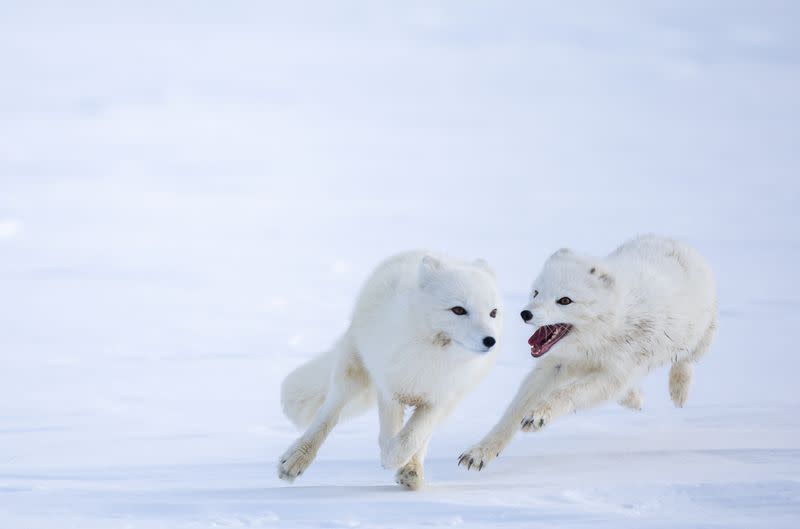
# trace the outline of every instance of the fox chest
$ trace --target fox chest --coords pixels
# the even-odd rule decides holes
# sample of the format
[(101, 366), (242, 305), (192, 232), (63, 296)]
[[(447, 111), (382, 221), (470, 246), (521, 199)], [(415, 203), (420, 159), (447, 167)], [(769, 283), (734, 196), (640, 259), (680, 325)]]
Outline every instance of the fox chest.
[(386, 389), (385, 393), (394, 400), (408, 406), (416, 407), (450, 401), (460, 398), (481, 376), (487, 370), (480, 360), (473, 362), (437, 362), (425, 361), (397, 364), (386, 372), (386, 376), (380, 385)]

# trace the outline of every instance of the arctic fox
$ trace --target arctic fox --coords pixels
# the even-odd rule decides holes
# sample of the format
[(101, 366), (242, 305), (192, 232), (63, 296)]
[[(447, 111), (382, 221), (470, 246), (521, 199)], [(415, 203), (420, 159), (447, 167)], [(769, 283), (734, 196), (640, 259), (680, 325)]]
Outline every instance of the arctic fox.
[[(357, 300), (349, 328), (332, 349), (290, 373), (282, 384), (281, 395), (284, 412), (298, 427), (307, 427), (306, 431), (279, 459), (278, 476), (291, 482), (310, 465), (323, 441), (340, 418), (365, 411), (377, 397), (380, 425), (379, 443), (383, 467), (397, 469), (396, 482), (413, 490), (423, 484), (423, 463), (429, 439), (434, 428), (493, 365), (502, 327), (502, 308), (493, 273), (485, 261), (462, 262), (417, 251), (394, 256), (380, 265), (365, 284)], [(403, 426), (404, 406), (414, 407), (414, 412)]]
[(591, 407), (611, 399), (617, 399), (625, 406), (641, 410), (642, 396), (636, 385), (651, 370), (670, 362), (669, 389), (674, 404), (680, 408), (685, 404), (692, 375), (692, 366), (710, 347), (717, 325), (717, 295), (712, 271), (703, 257), (687, 244), (648, 234), (628, 241), (604, 259), (581, 256), (567, 249), (559, 250), (548, 259), (531, 289), (530, 302), (521, 313), (523, 321), (537, 328), (529, 340), (532, 357), (541, 358), (524, 381), (499, 423), (477, 444), (460, 456), (459, 465), (480, 470), (501, 452), (519, 428), (525, 431), (539, 430), (561, 415)]

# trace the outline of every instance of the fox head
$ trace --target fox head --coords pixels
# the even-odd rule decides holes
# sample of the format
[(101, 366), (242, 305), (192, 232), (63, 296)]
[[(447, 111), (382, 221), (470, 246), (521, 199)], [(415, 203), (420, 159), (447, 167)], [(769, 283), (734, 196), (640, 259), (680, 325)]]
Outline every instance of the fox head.
[(495, 347), (500, 338), (502, 326), (502, 307), (493, 272), (485, 261), (477, 260), (471, 263), (458, 263), (442, 260), (432, 256), (426, 256), (420, 261), (418, 282), (420, 299), (417, 310), (433, 332), (434, 342), (446, 348), (452, 342), (466, 349), (479, 353), (486, 353)]
[(554, 347), (554, 353), (567, 350), (564, 345), (571, 342), (583, 348), (588, 348), (611, 336), (618, 323), (621, 310), (618, 280), (595, 259), (577, 254), (563, 248), (551, 256), (532, 285), (528, 303), (521, 312), (522, 320), (537, 329), (529, 340), (533, 357), (540, 357)]

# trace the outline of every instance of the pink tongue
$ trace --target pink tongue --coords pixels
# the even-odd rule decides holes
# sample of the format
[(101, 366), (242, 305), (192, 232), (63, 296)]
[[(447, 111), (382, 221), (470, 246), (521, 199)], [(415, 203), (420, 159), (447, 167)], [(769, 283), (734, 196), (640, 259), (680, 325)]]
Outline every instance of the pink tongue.
[(529, 338), (528, 343), (531, 347), (540, 347), (544, 344), (545, 340), (547, 334), (544, 327), (540, 327), (540, 328), (536, 330), (534, 334)]

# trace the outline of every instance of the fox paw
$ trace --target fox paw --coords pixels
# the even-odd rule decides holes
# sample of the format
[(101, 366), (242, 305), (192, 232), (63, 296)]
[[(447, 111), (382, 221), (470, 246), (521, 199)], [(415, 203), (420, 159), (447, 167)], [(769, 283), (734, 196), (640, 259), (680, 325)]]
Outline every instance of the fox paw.
[(638, 389), (631, 389), (622, 399), (618, 401), (619, 405), (635, 410), (642, 410), (643, 406), (643, 396), (642, 392)]
[(671, 399), (676, 407), (680, 408), (684, 407), (688, 398), (689, 389), (688, 385), (684, 384), (678, 384), (676, 385), (671, 385), (669, 389)]
[(314, 459), (314, 454), (308, 452), (308, 447), (301, 443), (296, 443), (283, 454), (278, 465), (278, 477), (283, 480), (292, 482), (305, 471)]
[(552, 408), (548, 405), (542, 405), (533, 410), (530, 414), (526, 415), (521, 422), (521, 427), (522, 431), (528, 432), (541, 430), (551, 421), (552, 415)]
[(491, 461), (499, 455), (499, 449), (490, 446), (480, 445), (476, 445), (460, 455), (458, 461), (458, 465), (464, 467), (468, 470), (473, 470), (480, 471)]
[(418, 490), (424, 483), (424, 478), (421, 465), (418, 465), (413, 462), (410, 462), (398, 470), (395, 476), (396, 483), (410, 490)]
[(675, 406), (681, 408), (685, 405), (688, 397), (692, 376), (692, 369), (691, 365), (685, 362), (673, 364), (669, 374), (669, 388), (670, 396)]

